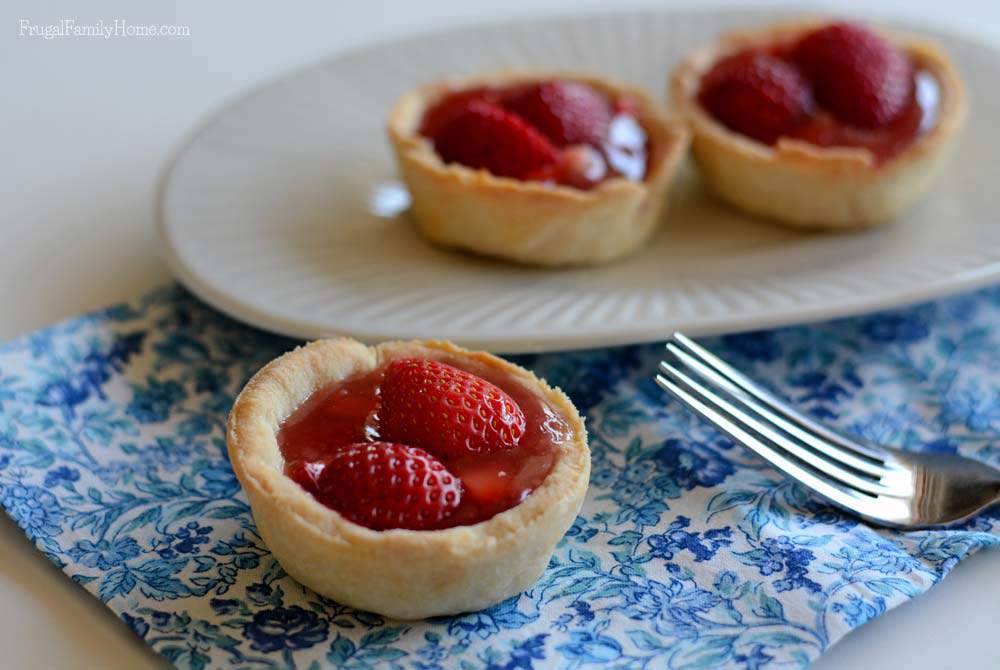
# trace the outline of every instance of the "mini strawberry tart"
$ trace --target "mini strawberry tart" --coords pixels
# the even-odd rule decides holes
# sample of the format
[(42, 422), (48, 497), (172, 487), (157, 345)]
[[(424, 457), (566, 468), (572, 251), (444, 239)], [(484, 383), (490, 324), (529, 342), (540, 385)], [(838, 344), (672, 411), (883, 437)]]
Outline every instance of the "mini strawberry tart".
[(411, 619), (482, 609), (521, 592), (540, 577), (556, 545), (578, 513), (588, 485), (590, 462), (583, 420), (566, 396), (525, 370), (489, 354), (464, 350), (444, 342), (393, 342), (371, 347), (346, 339), (316, 341), (280, 357), (259, 371), (240, 393), (230, 414), (227, 439), (231, 463), (248, 497), (259, 532), (286, 571), (304, 585), (341, 603), (396, 618)]
[(464, 79), (449, 79), (427, 85), (403, 96), (392, 111), (388, 130), (403, 176), (412, 196), (412, 214), (421, 232), (433, 242), (507, 260), (546, 266), (594, 264), (615, 260), (636, 250), (655, 231), (663, 212), (668, 184), (687, 146), (688, 135), (684, 126), (668, 119), (661, 107), (640, 90), (604, 79), (561, 73), (507, 73)]
[(732, 33), (685, 59), (672, 74), (671, 91), (674, 104), (688, 120), (693, 131), (693, 155), (709, 187), (723, 199), (748, 212), (798, 226), (840, 228), (871, 226), (890, 220), (921, 197), (939, 171), (966, 114), (963, 84), (945, 56), (935, 47), (917, 39), (882, 35), (854, 23), (784, 23), (761, 31)]

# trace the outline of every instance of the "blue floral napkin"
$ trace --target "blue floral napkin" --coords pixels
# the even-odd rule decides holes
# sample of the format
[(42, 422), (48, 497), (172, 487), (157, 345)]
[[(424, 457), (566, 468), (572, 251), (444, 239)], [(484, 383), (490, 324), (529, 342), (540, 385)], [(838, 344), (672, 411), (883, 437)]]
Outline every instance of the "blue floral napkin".
[[(518, 357), (519, 361), (565, 389), (588, 418), (594, 467), (589, 497), (541, 580), (527, 592), (482, 612), (418, 622), (389, 621), (315, 595), (286, 576), (257, 535), (250, 511), (226, 458), (223, 421), (234, 394), (258, 367), (295, 343), (252, 330), (214, 312), (177, 287), (167, 287), (145, 297), (23, 337), (0, 348), (0, 503), (47, 557), (121, 617), (151, 647), (181, 668), (317, 668), (321, 666), (490, 669), (572, 668), (608, 662), (619, 668), (759, 668), (804, 666), (849, 630), (924, 591), (975, 550), (1000, 544), (1000, 514), (992, 512), (954, 529), (905, 533), (873, 529), (824, 505), (668, 399), (649, 379), (662, 352), (657, 345)], [(825, 324), (711, 339), (707, 344), (819, 417), (872, 439), (909, 448), (962, 453), (999, 464), (1000, 402), (1000, 288), (913, 308)]]

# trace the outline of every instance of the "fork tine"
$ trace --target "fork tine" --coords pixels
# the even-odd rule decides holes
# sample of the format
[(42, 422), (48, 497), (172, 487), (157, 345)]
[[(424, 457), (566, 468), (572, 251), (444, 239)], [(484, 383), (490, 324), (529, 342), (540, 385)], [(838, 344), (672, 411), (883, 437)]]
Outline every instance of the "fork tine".
[(836, 463), (806, 448), (799, 443), (758, 418), (747, 408), (741, 408), (705, 387), (665, 361), (661, 361), (659, 369), (670, 378), (680, 381), (727, 414), (730, 421), (734, 421), (767, 440), (776, 448), (788, 453), (799, 461), (809, 465), (816, 471), (825, 475), (848, 487), (874, 495), (909, 495), (913, 489), (894, 491), (879, 481), (860, 476)]
[(688, 391), (684, 382), (671, 380), (663, 375), (657, 375), (655, 379), (658, 384), (695, 412), (708, 420), (723, 432), (739, 443), (752, 450), (786, 475), (804, 485), (835, 504), (848, 509), (860, 511), (864, 507), (869, 507), (874, 498), (845, 487), (790, 459), (766, 444), (731, 420), (703, 393), (704, 389), (692, 388)]
[(878, 479), (898, 473), (896, 469), (886, 465), (873, 463), (870, 459), (857, 456), (852, 452), (840, 448), (804, 429), (798, 424), (790, 421), (756, 400), (720, 372), (701, 359), (689, 353), (671, 341), (665, 347), (682, 363), (707, 381), (729, 392), (745, 406), (784, 432), (823, 455), (859, 472)]
[(674, 332), (672, 339), (690, 353), (702, 361), (741, 390), (767, 406), (771, 411), (788, 421), (832, 444), (854, 453), (859, 457), (871, 460), (877, 464), (891, 461), (890, 455), (884, 452), (856, 442), (832, 430), (808, 417), (764, 389), (714, 354), (680, 332)]

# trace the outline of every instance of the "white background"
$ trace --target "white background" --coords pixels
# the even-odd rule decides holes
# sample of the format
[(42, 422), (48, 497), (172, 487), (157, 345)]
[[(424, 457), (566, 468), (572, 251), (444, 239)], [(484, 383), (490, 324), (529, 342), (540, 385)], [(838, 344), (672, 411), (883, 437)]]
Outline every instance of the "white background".
[[(234, 0), (142, 3), (61, 0), (56, 2), (4, 2), (0, 10), (0, 75), (4, 91), (0, 115), (0, 339), (6, 339), (77, 313), (133, 296), (168, 279), (152, 235), (152, 198), (158, 173), (171, 150), (190, 128), (220, 104), (246, 88), (295, 67), (355, 46), (412, 32), (486, 20), (610, 9), (617, 3), (573, 0), (508, 0), (489, 2), (347, 0), (254, 4)], [(5, 516), (0, 521), (0, 664), (5, 667), (103, 668), (155, 667), (159, 661), (103, 607), (43, 560)], [(849, 635), (814, 666), (819, 670), (884, 667), (931, 668), (1000, 668), (1000, 551), (974, 557), (928, 594)], [(894, 17), (967, 33), (1000, 46), (1000, 2), (959, 0), (871, 0), (824, 5), (868, 17)], [(65, 17), (84, 23), (121, 18), (135, 24), (182, 24), (190, 27), (190, 38), (41, 40), (18, 37), (19, 19), (47, 25)], [(730, 2), (726, 5), (755, 6), (754, 2)], [(644, 3), (655, 7), (680, 3)]]

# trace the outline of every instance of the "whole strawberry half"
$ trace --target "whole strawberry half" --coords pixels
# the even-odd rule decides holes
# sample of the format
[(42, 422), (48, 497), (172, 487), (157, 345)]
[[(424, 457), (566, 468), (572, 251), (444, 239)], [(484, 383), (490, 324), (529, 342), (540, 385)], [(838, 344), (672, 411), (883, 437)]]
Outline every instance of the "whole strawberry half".
[(808, 84), (794, 66), (763, 52), (746, 51), (722, 59), (703, 77), (699, 101), (716, 119), (731, 129), (768, 144), (797, 127), (811, 111), (812, 100)]
[(462, 497), (462, 484), (441, 462), (423, 450), (402, 444), (385, 442), (352, 444), (337, 451), (322, 463), (294, 464), (288, 474), (322, 503), (336, 510), (351, 521), (375, 530), (398, 528), (419, 530), (437, 527), (458, 507)]
[(538, 129), (555, 144), (562, 147), (577, 144), (587, 144), (600, 148), (606, 137), (612, 114), (611, 104), (605, 96), (590, 86), (580, 82), (559, 80), (525, 87), (515, 92), (504, 102), (504, 106)]
[(455, 162), (476, 169), (485, 169), (497, 176), (519, 178), (557, 160), (557, 150), (544, 135), (514, 114), (495, 104), (479, 99), (472, 99), (452, 113), (436, 134), (431, 137), (438, 155), (446, 162)]
[(792, 50), (792, 58), (814, 83), (816, 100), (844, 122), (867, 128), (884, 127), (900, 117), (909, 105), (913, 94), (913, 75), (911, 63), (904, 53), (884, 39), (863, 27), (842, 22), (832, 24), (805, 35)]
[(526, 420), (523, 411), (508, 394), (493, 384), (465, 371), (440, 362), (417, 358), (393, 360), (387, 367), (380, 391), (380, 404), (378, 410), (380, 436), (384, 439), (412, 444), (445, 459), (474, 454), (490, 453), (516, 446), (525, 432)]

